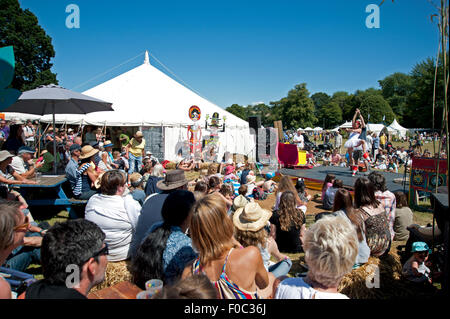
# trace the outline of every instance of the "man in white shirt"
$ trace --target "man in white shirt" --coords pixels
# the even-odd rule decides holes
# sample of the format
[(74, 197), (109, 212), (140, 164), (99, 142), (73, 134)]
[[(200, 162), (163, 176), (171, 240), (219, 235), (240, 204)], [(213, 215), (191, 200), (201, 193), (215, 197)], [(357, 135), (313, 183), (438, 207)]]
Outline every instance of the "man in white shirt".
[(336, 131), (335, 142), (335, 148), (338, 149), (339, 155), (341, 152), (341, 148), (343, 140), (342, 136), (339, 131), (337, 133)]
[(297, 146), (298, 149), (302, 150), (304, 147), (304, 138), (300, 129), (298, 129), (297, 132), (298, 133), (294, 136), (293, 141)]
[(18, 149), (18, 155), (12, 158), (11, 167), (20, 175), (25, 178), (30, 178), (34, 177), (36, 169), (40, 168), (43, 164), (41, 161), (33, 165), (32, 160), (34, 156), (35, 150), (27, 146), (23, 146)]

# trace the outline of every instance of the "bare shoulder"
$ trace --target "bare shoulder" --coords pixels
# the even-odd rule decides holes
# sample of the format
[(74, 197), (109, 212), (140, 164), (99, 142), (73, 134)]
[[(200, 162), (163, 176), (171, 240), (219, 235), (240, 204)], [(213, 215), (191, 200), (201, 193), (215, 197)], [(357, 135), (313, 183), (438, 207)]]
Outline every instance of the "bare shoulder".
[(0, 278), (0, 299), (11, 299), (11, 291), (9, 283), (1, 277)]
[(257, 247), (253, 246), (248, 246), (248, 247), (241, 249), (235, 249), (234, 252), (235, 256), (240, 258), (242, 260), (247, 262), (252, 261), (258, 260), (258, 258), (262, 258), (260, 256), (260, 251)]

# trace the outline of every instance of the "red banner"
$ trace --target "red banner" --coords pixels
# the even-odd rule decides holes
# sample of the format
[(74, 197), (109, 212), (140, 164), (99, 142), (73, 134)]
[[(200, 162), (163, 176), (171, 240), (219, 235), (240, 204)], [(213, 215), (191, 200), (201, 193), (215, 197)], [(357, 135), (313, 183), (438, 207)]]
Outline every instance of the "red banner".
[[(426, 172), (436, 172), (437, 168), (437, 160), (432, 158), (413, 158), (412, 161), (412, 169), (415, 170), (422, 170)], [(439, 165), (439, 173), (442, 174), (447, 174), (448, 171), (447, 162), (446, 160), (441, 159)]]

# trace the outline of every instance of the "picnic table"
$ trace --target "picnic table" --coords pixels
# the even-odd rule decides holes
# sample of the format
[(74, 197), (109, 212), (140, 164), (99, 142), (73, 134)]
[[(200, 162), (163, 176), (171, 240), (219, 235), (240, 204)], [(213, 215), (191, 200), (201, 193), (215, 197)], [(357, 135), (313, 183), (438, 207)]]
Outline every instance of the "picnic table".
[[(76, 215), (71, 207), (72, 205), (77, 204), (81, 204), (86, 203), (86, 201), (69, 198), (65, 193), (62, 187), (63, 183), (67, 181), (66, 175), (42, 175), (35, 179), (38, 184), (10, 184), (10, 186), (15, 188), (19, 188), (19, 191), (26, 200), (29, 206), (65, 206), (67, 211), (69, 212), (69, 216), (76, 219)], [(28, 195), (35, 189), (56, 189), (56, 194), (55, 198), (48, 198), (30, 199)]]
[(88, 299), (136, 299), (137, 294), (143, 290), (129, 282), (125, 281), (117, 284), (113, 286), (105, 288), (101, 290), (95, 291), (88, 294)]

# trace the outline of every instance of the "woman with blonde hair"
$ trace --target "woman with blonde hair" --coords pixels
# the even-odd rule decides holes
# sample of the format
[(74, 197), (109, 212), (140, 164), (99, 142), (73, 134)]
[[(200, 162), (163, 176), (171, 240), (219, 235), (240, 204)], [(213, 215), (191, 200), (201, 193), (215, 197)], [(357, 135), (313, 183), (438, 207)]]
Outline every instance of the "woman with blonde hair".
[(235, 249), (241, 245), (233, 238), (234, 228), (233, 224), (227, 213), (227, 208), (225, 203), (218, 194), (212, 194), (204, 197), (194, 204), (189, 228), (193, 245), (199, 253), (199, 257), (185, 268), (182, 278), (201, 273), (205, 274), (215, 286), (220, 299), (260, 299), (258, 289), (265, 289), (269, 284), (269, 276), (264, 266), (262, 258), (258, 248), (253, 246)]
[(305, 260), (309, 268), (306, 277), (290, 278), (283, 280), (276, 289), (275, 299), (348, 299), (348, 297), (338, 292), (338, 287), (343, 277), (351, 271), (357, 254), (358, 244), (357, 234), (354, 228), (347, 218), (341, 216), (337, 217), (326, 216), (315, 223), (306, 231), (302, 240), (305, 252)]

